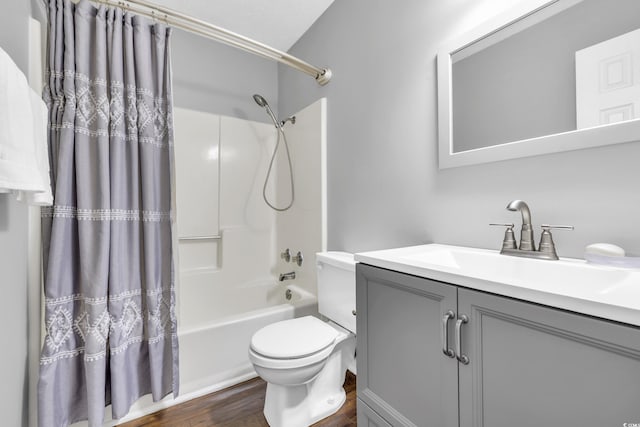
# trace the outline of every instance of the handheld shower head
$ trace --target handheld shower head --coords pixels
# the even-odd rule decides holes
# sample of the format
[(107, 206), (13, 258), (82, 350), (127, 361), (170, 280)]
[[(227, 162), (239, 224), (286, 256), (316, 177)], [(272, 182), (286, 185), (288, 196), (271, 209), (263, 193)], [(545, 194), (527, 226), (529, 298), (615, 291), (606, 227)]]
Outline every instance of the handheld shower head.
[(277, 129), (281, 127), (279, 123), (265, 98), (262, 96), (258, 94), (254, 94), (253, 97), (254, 101), (260, 106), (266, 109), (267, 112)]
[[(295, 197), (294, 192), (293, 169), (288, 145), (283, 128), (286, 121), (289, 120), (293, 122), (295, 121), (295, 117), (289, 118), (282, 122), (278, 122), (273, 112), (264, 97), (258, 94), (254, 94), (253, 97), (254, 101), (261, 107), (265, 108), (277, 130), (277, 138), (275, 147), (273, 151), (264, 183), (263, 188), (263, 198), (266, 204), (273, 209), (280, 212), (288, 210), (293, 204)], [(268, 181), (270, 176), (278, 148), (280, 144), (281, 136), (284, 142), (289, 168), (289, 172), (291, 189), (291, 201), (286, 207), (282, 208), (277, 207), (270, 203), (267, 197), (266, 193)]]
[(258, 94), (254, 94), (253, 97), (254, 100), (259, 106), (264, 107), (268, 106), (268, 104), (265, 98)]

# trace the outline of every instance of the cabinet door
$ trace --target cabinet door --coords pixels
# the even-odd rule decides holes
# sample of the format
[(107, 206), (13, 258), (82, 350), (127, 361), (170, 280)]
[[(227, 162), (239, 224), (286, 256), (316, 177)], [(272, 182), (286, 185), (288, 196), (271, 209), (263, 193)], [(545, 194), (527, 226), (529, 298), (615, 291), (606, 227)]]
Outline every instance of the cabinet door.
[[(456, 288), (445, 284), (369, 266), (357, 264), (357, 330), (358, 396), (393, 426), (458, 427), (458, 373), (457, 361), (443, 354), (442, 319), (448, 310), (456, 311)], [(449, 348), (453, 347), (453, 319), (449, 323)]]
[(519, 301), (463, 289), (458, 289), (458, 315), (467, 314), (470, 321), (462, 327), (463, 346), (461, 351), (469, 356), (469, 365), (460, 364), (460, 427), (528, 427), (551, 426), (575, 427), (596, 426), (623, 426), (627, 423), (640, 423), (640, 329)]

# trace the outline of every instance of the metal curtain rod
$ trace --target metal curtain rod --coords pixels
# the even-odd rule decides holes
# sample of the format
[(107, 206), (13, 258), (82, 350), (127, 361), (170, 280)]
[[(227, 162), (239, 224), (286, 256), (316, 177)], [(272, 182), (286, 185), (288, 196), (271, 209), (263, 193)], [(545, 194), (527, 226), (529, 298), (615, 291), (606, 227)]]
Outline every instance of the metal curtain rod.
[(117, 7), (145, 16), (158, 21), (162, 21), (171, 26), (218, 41), (256, 55), (282, 63), (311, 76), (322, 86), (326, 85), (333, 75), (329, 68), (318, 68), (298, 58), (262, 43), (204, 21), (168, 8), (143, 0), (92, 0), (96, 2)]

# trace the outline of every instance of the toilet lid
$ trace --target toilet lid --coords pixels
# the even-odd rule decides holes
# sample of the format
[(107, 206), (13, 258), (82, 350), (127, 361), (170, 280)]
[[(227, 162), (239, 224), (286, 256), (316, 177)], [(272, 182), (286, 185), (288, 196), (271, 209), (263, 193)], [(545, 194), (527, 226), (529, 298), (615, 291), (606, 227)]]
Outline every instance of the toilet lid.
[(305, 357), (320, 351), (333, 343), (339, 334), (337, 330), (320, 320), (312, 316), (304, 317), (282, 321), (271, 324), (261, 329), (254, 334), (251, 341), (251, 348), (256, 352), (267, 357), (282, 359), (289, 359)]

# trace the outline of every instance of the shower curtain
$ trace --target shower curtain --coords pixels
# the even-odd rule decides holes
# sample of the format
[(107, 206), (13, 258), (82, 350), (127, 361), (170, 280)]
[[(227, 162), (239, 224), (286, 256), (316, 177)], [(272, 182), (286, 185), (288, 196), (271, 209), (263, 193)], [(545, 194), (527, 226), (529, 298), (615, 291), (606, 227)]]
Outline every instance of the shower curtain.
[(173, 156), (171, 77), (169, 46), (170, 28), (113, 8), (97, 7), (84, 0), (77, 4), (67, 0), (46, 0), (49, 8), (48, 45), (45, 96), (50, 116), (49, 142), (54, 205), (42, 212), (45, 285), (45, 337), (40, 358), (39, 402), (39, 425), (60, 427), (87, 418), (90, 426), (102, 426), (105, 405), (112, 404), (113, 418), (121, 418), (139, 396), (151, 393), (155, 401), (178, 391), (178, 346), (175, 311), (172, 230), (172, 178)]

